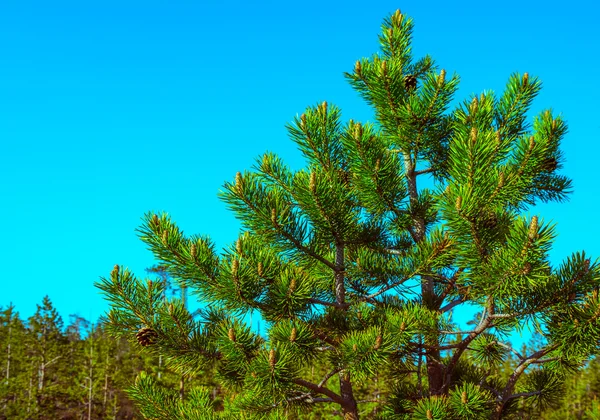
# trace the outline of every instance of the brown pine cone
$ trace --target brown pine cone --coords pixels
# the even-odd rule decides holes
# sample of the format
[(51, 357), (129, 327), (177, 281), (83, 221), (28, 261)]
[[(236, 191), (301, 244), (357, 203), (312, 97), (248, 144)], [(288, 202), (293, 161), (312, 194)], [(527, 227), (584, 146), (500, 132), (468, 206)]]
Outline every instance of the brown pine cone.
[(146, 327), (142, 327), (135, 336), (140, 345), (144, 346), (144, 347), (155, 344), (158, 337), (158, 334), (152, 328)]

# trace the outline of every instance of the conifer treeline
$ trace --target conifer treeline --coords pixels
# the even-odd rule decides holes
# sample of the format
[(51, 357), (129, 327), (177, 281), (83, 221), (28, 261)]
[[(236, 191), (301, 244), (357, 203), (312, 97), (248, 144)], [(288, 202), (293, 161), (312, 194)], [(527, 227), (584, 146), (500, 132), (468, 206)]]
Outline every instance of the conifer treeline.
[[(14, 306), (0, 307), (0, 419), (128, 419), (141, 418), (126, 392), (140, 372), (146, 371), (163, 385), (170, 388), (179, 389), (181, 377), (165, 369), (164, 362), (159, 358), (135, 351), (134, 344), (109, 336), (101, 323), (96, 324), (77, 316), (72, 316), (66, 328), (61, 317), (53, 306), (49, 297), (45, 297), (34, 315), (26, 320), (22, 319)], [(211, 375), (192, 381), (188, 380), (190, 386), (196, 383), (210, 385)]]
[[(176, 392), (181, 392), (181, 376), (165, 369), (163, 360), (138, 351), (132, 343), (108, 335), (101, 323), (96, 324), (77, 316), (71, 316), (70, 323), (66, 326), (49, 298), (45, 297), (34, 315), (26, 320), (21, 319), (15, 307), (0, 308), (0, 419), (127, 419), (142, 418), (126, 392), (141, 371), (147, 372), (164, 387)], [(563, 419), (600, 419), (600, 411), (597, 401), (600, 390), (600, 362), (593, 360), (585, 369), (572, 375), (566, 382), (563, 400), (541, 414), (536, 408), (522, 408), (518, 418)], [(226, 398), (215, 384), (213, 372), (205, 372), (194, 378), (185, 378), (186, 390), (199, 386), (213, 386), (212, 400)], [(374, 397), (387, 392), (377, 377), (363, 384), (364, 393)], [(319, 407), (303, 418), (330, 419), (338, 418), (340, 413), (325, 407)], [(510, 375), (513, 359), (499, 369), (498, 375)], [(324, 372), (324, 366), (315, 366), (312, 373), (317, 377)], [(377, 413), (365, 413), (368, 418)]]

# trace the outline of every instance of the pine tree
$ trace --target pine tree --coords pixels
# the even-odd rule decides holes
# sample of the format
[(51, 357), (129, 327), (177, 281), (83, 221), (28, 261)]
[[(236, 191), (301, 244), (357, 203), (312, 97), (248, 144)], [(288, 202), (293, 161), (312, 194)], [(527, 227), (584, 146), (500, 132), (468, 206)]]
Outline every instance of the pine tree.
[(28, 320), (28, 347), (30, 368), (29, 372), (30, 378), (28, 389), (28, 413), (37, 417), (55, 418), (60, 407), (58, 401), (62, 400), (62, 394), (64, 390), (60, 381), (59, 367), (62, 358), (64, 362), (64, 352), (67, 342), (63, 334), (63, 321), (48, 296), (44, 296), (41, 306), (37, 305), (36, 313)]
[(23, 373), (25, 362), (25, 354), (26, 328), (14, 306), (11, 304), (5, 309), (0, 311), (0, 419), (17, 418), (24, 417), (25, 411), (21, 402), (23, 395), (22, 391), (26, 385), (26, 381)]
[[(138, 378), (135, 398), (146, 418), (207, 418), (229, 415), (286, 417), (320, 404), (332, 404), (349, 420), (373, 411), (364, 407), (375, 402), (379, 418), (446, 419), (508, 418), (524, 404), (542, 409), (557, 399), (566, 376), (597, 352), (600, 327), (599, 266), (583, 252), (576, 252), (558, 267), (552, 267), (547, 256), (555, 235), (555, 226), (525, 212), (537, 202), (565, 201), (572, 181), (557, 172), (561, 167), (560, 143), (568, 129), (564, 120), (546, 109), (529, 124), (525, 116), (542, 83), (528, 73), (511, 75), (502, 95), (488, 91), (474, 95), (448, 112), (460, 79), (439, 69), (430, 56), (414, 60), (411, 47), (412, 20), (398, 11), (383, 21), (380, 54), (356, 62), (353, 72), (345, 74), (352, 86), (374, 108), (377, 123), (342, 122), (339, 108), (325, 102), (309, 108), (287, 128), (306, 160), (306, 168), (293, 173), (277, 155), (267, 152), (254, 166), (225, 184), (222, 197), (240, 220), (244, 230), (234, 244), (219, 253), (208, 236), (186, 236), (166, 213), (147, 213), (138, 233), (170, 275), (186, 282), (206, 306), (199, 321), (176, 299), (163, 301), (163, 284), (140, 281), (128, 270), (118, 266), (97, 284), (113, 305), (108, 317), (112, 333), (132, 339), (148, 351), (165, 356), (168, 363), (180, 373), (189, 374), (214, 365), (231, 398), (225, 400), (225, 412), (215, 411), (208, 390), (199, 390), (187, 401), (179, 400), (175, 392), (159, 388), (148, 375)], [(532, 325), (542, 336), (539, 346), (522, 354), (507, 342), (507, 332)], [(461, 330), (452, 315), (455, 308), (472, 304), (480, 311), (472, 328)], [(256, 309), (268, 324), (268, 336), (260, 336), (242, 322), (244, 314)], [(387, 394), (374, 399), (360, 387), (377, 377), (386, 383)], [(324, 376), (310, 381), (307, 368), (316, 362), (328, 368)], [(511, 355), (517, 361), (507, 378), (499, 374)], [(435, 188), (422, 188), (423, 175), (433, 178)]]

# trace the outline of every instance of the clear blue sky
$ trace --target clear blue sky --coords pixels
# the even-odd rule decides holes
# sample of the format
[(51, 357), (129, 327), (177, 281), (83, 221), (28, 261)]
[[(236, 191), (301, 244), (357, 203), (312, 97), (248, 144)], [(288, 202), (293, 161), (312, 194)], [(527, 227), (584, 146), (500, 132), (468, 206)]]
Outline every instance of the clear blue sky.
[(414, 48), (417, 57), (429, 52), (448, 73), (458, 72), (462, 79), (457, 99), (489, 88), (501, 92), (510, 73), (517, 71), (539, 76), (545, 85), (534, 105), (534, 112), (550, 107), (564, 115), (571, 129), (562, 146), (567, 160), (563, 172), (574, 180), (575, 192), (567, 204), (540, 205), (533, 212), (558, 223), (559, 236), (551, 255), (555, 265), (575, 250), (585, 250), (595, 258), (600, 256), (599, 187), (594, 173), (600, 153), (600, 121), (598, 117), (600, 51), (599, 8), (591, 2), (510, 1), (506, 2), (397, 2), (307, 1), (303, 2), (147, 1), (52, 1), (2, 0), (0, 12), (0, 198), (2, 286), (0, 290), (0, 307), (13, 302), (24, 317), (30, 316), (47, 293), (65, 319), (74, 312), (93, 321), (108, 307), (92, 284), (101, 276), (108, 276), (115, 263), (127, 266), (140, 275), (155, 261), (134, 232), (146, 210), (167, 210), (187, 233), (208, 233), (222, 246), (235, 239), (239, 225), (216, 196), (221, 184), (252, 164), (255, 157), (267, 150), (275, 151), (296, 168), (302, 163), (283, 126), (307, 106), (324, 100), (342, 107), (345, 119), (372, 120), (372, 112), (347, 83), (341, 73), (352, 70), (355, 60), (378, 51), (377, 36), (382, 19), (398, 8), (415, 19)]

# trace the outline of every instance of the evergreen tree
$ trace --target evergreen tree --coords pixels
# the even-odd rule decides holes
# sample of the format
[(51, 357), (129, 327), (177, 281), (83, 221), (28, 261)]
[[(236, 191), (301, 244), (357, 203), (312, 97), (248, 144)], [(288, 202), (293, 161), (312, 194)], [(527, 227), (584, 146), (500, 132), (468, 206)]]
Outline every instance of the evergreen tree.
[[(147, 214), (138, 233), (173, 278), (182, 279), (207, 306), (197, 321), (177, 298), (165, 301), (162, 282), (139, 282), (129, 270), (117, 267), (97, 284), (110, 300), (109, 327), (113, 333), (134, 340), (154, 354), (161, 355), (180, 374), (192, 374), (213, 365), (231, 398), (224, 400), (224, 412), (217, 411), (207, 388), (194, 391), (187, 400), (180, 400), (175, 391), (163, 390), (147, 374), (138, 378), (132, 394), (147, 418), (217, 418), (225, 415), (286, 417), (322, 404), (334, 406), (348, 420), (375, 413), (381, 418), (446, 419), (509, 418), (524, 406), (542, 409), (557, 400), (565, 378), (597, 352), (600, 327), (599, 266), (583, 252), (576, 252), (558, 267), (551, 267), (547, 255), (555, 235), (554, 225), (523, 213), (538, 201), (564, 201), (572, 182), (559, 173), (562, 155), (558, 145), (568, 129), (564, 120), (546, 109), (529, 125), (525, 116), (541, 85), (540, 80), (525, 73), (511, 75), (502, 95), (487, 91), (473, 96), (448, 112), (459, 79), (438, 68), (430, 56), (414, 60), (411, 48), (412, 20), (398, 11), (384, 21), (380, 37), (381, 53), (357, 62), (353, 72), (345, 74), (351, 84), (374, 109), (377, 123), (342, 122), (339, 108), (325, 103), (309, 108), (287, 128), (306, 160), (306, 168), (293, 173), (278, 156), (268, 152), (249, 170), (224, 185), (223, 199), (241, 220), (245, 232), (219, 255), (208, 236), (185, 236), (167, 214)], [(519, 352), (507, 342), (506, 333), (528, 324), (543, 337), (535, 348)], [(474, 304), (480, 311), (473, 326), (461, 331), (452, 316), (454, 307)], [(240, 320), (254, 309), (268, 322), (268, 337), (259, 336)], [(390, 391), (373, 399), (363, 385), (377, 376)], [(310, 379), (308, 368), (315, 363), (328, 368), (322, 377)], [(432, 176), (435, 188), (422, 188), (422, 176)], [(497, 374), (510, 367), (509, 376)], [(506, 363), (512, 356), (515, 366)]]
[(25, 367), (25, 356), (26, 328), (12, 304), (7, 308), (0, 311), (0, 419), (19, 418), (23, 417), (25, 414), (24, 408), (21, 402), (26, 384), (24, 376), (22, 373)]
[(28, 414), (35, 417), (48, 418), (55, 418), (59, 409), (58, 401), (64, 389), (60, 380), (59, 370), (60, 362), (64, 362), (64, 351), (67, 343), (63, 334), (63, 321), (48, 296), (44, 296), (41, 306), (37, 305), (36, 313), (28, 320), (28, 352), (30, 381), (28, 387)]

